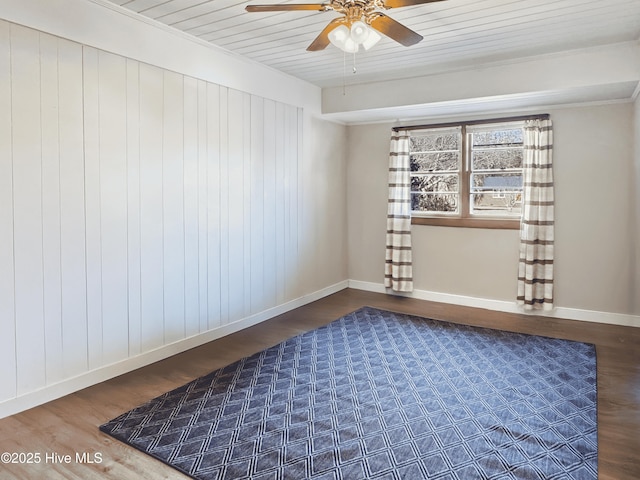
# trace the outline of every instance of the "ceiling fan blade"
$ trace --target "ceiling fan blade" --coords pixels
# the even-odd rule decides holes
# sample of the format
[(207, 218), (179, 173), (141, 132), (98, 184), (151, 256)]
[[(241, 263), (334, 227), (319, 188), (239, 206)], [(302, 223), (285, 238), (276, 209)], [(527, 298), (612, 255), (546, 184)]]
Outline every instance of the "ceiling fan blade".
[(405, 46), (410, 46), (420, 42), (423, 38), (421, 35), (382, 13), (377, 13), (376, 17), (370, 22), (371, 27)]
[(438, 2), (444, 0), (385, 0), (384, 5), (388, 8), (396, 8), (417, 5)]
[(340, 25), (342, 24), (346, 24), (345, 18), (338, 18), (331, 21), (321, 32), (307, 48), (307, 51), (319, 51), (324, 49), (328, 46), (330, 42), (329, 37), (329, 33)]
[(247, 5), (245, 8), (247, 12), (263, 12), (286, 11), (308, 10), (313, 11), (323, 11), (327, 10), (328, 4), (274, 4), (272, 5)]

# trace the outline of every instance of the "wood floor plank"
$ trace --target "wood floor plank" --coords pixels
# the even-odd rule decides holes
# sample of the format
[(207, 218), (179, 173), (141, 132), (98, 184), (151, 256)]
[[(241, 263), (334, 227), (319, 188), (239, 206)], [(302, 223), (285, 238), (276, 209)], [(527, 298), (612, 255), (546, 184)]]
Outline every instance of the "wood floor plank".
[[(99, 384), (19, 414), (0, 420), (0, 452), (39, 453), (43, 461), (46, 454), (71, 455), (73, 462), (41, 462), (37, 464), (0, 464), (0, 478), (9, 480), (34, 478), (100, 480), (176, 479), (183, 478), (177, 471), (130, 447), (100, 432), (98, 426), (123, 412), (184, 383), (305, 331), (319, 327), (365, 305), (442, 320), (518, 332), (582, 341), (595, 344), (597, 353), (598, 391), (599, 478), (605, 480), (637, 480), (640, 476), (640, 346), (640, 328), (530, 316), (435, 303), (403, 297), (397, 297), (349, 289), (340, 292), (252, 327), (146, 367)], [(98, 453), (102, 463), (76, 462), (75, 454), (89, 454), (93, 460)]]

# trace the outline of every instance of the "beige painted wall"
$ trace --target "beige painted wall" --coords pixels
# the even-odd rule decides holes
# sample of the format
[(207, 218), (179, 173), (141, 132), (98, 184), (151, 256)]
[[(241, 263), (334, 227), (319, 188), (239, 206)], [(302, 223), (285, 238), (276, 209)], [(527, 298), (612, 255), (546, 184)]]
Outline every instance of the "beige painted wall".
[[(556, 304), (563, 307), (619, 313), (632, 313), (634, 270), (629, 261), (633, 246), (633, 237), (629, 219), (633, 218), (631, 207), (632, 184), (629, 180), (633, 166), (632, 104), (608, 105), (550, 110), (555, 128), (556, 233), (557, 263)], [(518, 252), (518, 232), (492, 230), (413, 226), (414, 284), (416, 289), (449, 294), (510, 301), (515, 299)], [(349, 126), (348, 183), (348, 237), (349, 279), (382, 284), (386, 218), (387, 170), (390, 124)]]
[(634, 214), (635, 226), (635, 246), (634, 250), (635, 262), (635, 281), (632, 285), (632, 296), (634, 313), (640, 316), (640, 95), (637, 95), (635, 103), (634, 119), (635, 137), (635, 180), (634, 184), (635, 190), (635, 196), (633, 204), (635, 208)]
[(622, 104), (587, 108), (579, 108), (553, 112), (555, 145), (554, 158), (557, 207), (556, 211), (557, 301), (559, 305), (583, 309), (623, 313), (633, 313), (631, 308), (633, 268), (630, 261), (632, 250), (631, 206), (632, 184), (630, 180), (633, 160), (632, 104)]
[(345, 208), (347, 191), (346, 172), (347, 130), (345, 126), (322, 120), (313, 116), (308, 121), (308, 127), (305, 132), (304, 144), (309, 150), (304, 157), (305, 173), (302, 188), (302, 211), (301, 226), (308, 241), (299, 258), (305, 258), (303, 267), (304, 275), (303, 282), (312, 292), (347, 279), (347, 213)]

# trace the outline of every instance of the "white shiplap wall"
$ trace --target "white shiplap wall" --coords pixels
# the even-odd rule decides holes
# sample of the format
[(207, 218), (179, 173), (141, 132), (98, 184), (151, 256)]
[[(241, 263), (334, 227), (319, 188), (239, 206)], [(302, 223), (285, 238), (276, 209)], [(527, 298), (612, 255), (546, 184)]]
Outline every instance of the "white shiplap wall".
[(265, 311), (309, 293), (318, 285), (299, 281), (309, 268), (308, 243), (301, 247), (303, 189), (310, 181), (303, 174), (303, 111), (299, 108), (180, 74), (0, 20), (0, 399), (1, 403)]

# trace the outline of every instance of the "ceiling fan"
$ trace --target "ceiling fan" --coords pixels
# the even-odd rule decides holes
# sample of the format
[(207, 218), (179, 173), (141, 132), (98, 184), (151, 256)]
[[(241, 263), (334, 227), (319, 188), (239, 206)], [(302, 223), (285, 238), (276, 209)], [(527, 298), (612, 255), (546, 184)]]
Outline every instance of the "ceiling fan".
[(381, 38), (377, 31), (405, 46), (411, 46), (421, 41), (424, 37), (383, 13), (389, 9), (436, 2), (444, 0), (331, 0), (327, 3), (317, 4), (310, 3), (298, 4), (246, 5), (246, 12), (265, 12), (305, 10), (310, 11), (333, 11), (344, 15), (331, 21), (307, 48), (308, 52), (323, 50), (331, 43), (340, 48), (345, 52), (354, 53), (362, 46), (367, 50), (377, 43)]

